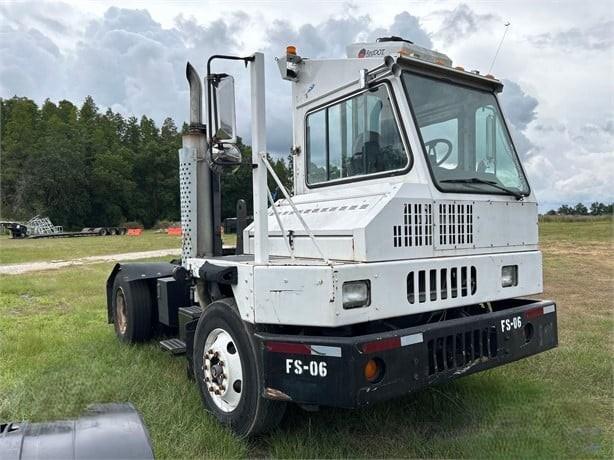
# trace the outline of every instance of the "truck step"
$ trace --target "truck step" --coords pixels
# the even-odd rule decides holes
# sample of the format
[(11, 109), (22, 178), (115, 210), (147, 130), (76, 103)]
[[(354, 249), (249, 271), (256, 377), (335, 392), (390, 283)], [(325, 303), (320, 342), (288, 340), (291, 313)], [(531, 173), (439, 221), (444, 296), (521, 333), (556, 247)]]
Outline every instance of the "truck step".
[(185, 342), (179, 339), (175, 338), (164, 340), (159, 342), (162, 349), (169, 352), (173, 355), (178, 355), (186, 353), (186, 346)]
[(186, 317), (190, 320), (198, 319), (201, 315), (202, 311), (201, 307), (197, 305), (192, 305), (194, 306), (186, 307), (182, 307), (178, 309), (179, 316), (180, 315)]

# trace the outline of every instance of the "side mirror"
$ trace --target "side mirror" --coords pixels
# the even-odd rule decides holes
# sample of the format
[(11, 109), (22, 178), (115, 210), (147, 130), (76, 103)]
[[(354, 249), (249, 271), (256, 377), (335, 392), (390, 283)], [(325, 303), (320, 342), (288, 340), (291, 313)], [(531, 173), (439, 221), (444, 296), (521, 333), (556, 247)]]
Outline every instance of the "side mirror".
[(490, 160), (494, 159), (496, 154), (496, 122), (495, 117), (491, 112), (486, 118), (486, 157)]
[(242, 164), (242, 155), (240, 150), (235, 144), (221, 143), (217, 143), (209, 147), (206, 155), (206, 159), (210, 169), (217, 174), (221, 174), (228, 171), (233, 172)]
[(212, 82), (213, 88), (213, 99), (214, 117), (213, 124), (214, 128), (213, 132), (214, 141), (220, 142), (224, 144), (233, 144), (237, 142), (236, 129), (235, 96), (234, 85), (234, 78), (229, 75), (221, 75)]

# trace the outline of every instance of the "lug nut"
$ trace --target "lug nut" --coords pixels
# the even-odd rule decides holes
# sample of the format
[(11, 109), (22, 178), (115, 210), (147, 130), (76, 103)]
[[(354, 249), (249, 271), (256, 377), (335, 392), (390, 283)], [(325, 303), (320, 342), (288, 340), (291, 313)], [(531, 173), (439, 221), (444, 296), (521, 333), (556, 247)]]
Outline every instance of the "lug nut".
[(204, 381), (207, 382), (211, 381), (210, 380), (209, 377), (205, 377)]
[(212, 386), (209, 387), (209, 392), (213, 392), (214, 391), (214, 387)]
[(215, 390), (215, 392), (213, 392), (217, 395), (220, 395), (220, 391), (219, 390)]

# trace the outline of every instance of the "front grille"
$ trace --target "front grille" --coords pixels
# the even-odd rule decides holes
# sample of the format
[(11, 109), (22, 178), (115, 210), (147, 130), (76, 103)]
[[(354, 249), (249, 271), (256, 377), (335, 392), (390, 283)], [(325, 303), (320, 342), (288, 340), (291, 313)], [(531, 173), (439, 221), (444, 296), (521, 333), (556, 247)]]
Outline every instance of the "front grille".
[(454, 299), (460, 297), (466, 297), (475, 295), (477, 291), (477, 270), (475, 266), (463, 266), (461, 267), (450, 267), (437, 269), (421, 270), (409, 272), (406, 282), (407, 286), (407, 297), (410, 304), (418, 303), (433, 302), (441, 300)]
[(442, 372), (460, 369), (475, 363), (484, 362), (497, 356), (497, 333), (495, 327), (488, 327), (445, 336), (431, 339), (428, 343), (429, 376)]

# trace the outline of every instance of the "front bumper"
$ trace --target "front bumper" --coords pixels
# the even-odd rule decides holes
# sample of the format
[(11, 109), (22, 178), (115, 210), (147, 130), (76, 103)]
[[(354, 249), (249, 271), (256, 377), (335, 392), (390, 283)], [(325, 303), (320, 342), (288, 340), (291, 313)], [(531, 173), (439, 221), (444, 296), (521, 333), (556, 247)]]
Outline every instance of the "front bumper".
[[(423, 387), (505, 364), (556, 347), (558, 343), (556, 307), (552, 301), (538, 301), (523, 299), (511, 299), (505, 303), (509, 308), (481, 315), (461, 318), (375, 334), (351, 337), (333, 337), (286, 335), (260, 333), (256, 335), (261, 353), (265, 397), (308, 404), (352, 408), (363, 406), (409, 393)], [(364, 365), (371, 358), (377, 358), (384, 370), (377, 383), (369, 383), (364, 376)]]

